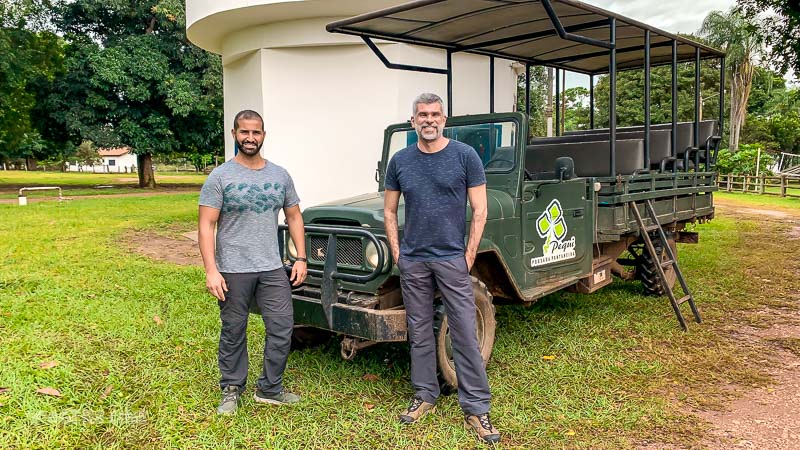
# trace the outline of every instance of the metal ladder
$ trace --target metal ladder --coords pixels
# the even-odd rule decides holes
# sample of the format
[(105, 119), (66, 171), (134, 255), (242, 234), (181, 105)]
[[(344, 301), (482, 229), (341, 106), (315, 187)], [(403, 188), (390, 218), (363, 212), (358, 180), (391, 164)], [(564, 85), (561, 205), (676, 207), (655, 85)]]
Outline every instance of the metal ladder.
[[(690, 292), (682, 273), (678, 265), (676, 257), (667, 241), (667, 237), (659, 222), (651, 200), (645, 200), (642, 204), (644, 205), (646, 214), (652, 225), (645, 225), (636, 201), (629, 202), (629, 206), (639, 227), (641, 237), (645, 244), (645, 250), (652, 256), (659, 279), (670, 300), (671, 305), (683, 331), (687, 332), (688, 328), (680, 307), (684, 303), (688, 303), (690, 307), (695, 320), (698, 324), (702, 322), (699, 312), (695, 304), (693, 296)], [(674, 292), (667, 282), (664, 270), (672, 266), (684, 293), (683, 297), (676, 299)], [(657, 254), (650, 233), (657, 232), (655, 238), (660, 240), (669, 260), (662, 261), (661, 255)]]

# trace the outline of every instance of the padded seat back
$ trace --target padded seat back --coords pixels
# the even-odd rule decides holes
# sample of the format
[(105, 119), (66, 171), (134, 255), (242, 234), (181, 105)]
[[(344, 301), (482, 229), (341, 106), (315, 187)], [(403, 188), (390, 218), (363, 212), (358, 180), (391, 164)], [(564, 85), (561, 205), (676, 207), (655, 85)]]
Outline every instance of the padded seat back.
[(637, 170), (644, 169), (644, 145), (642, 139), (629, 139), (625, 140), (618, 140), (616, 144), (616, 172), (611, 174), (609, 141), (569, 142), (565, 143), (561, 142), (548, 143), (540, 142), (526, 147), (525, 167), (530, 173), (552, 172), (556, 158), (565, 156), (571, 157), (575, 164), (576, 175), (580, 177), (605, 177), (620, 174), (628, 175)]
[(699, 123), (698, 144), (698, 148), (703, 148), (705, 145), (708, 138), (715, 134), (717, 127), (717, 120), (708, 120), (706, 121), (702, 121)]
[[(671, 155), (671, 132), (668, 130), (651, 130), (650, 137), (650, 155), (651, 169), (655, 169), (659, 168), (661, 161)], [(554, 137), (536, 137), (531, 140), (531, 145), (562, 143), (572, 143), (583, 142), (604, 141), (608, 142), (610, 138), (607, 132), (606, 133), (558, 136)], [(644, 130), (640, 131), (625, 131), (617, 133), (617, 141), (640, 139), (644, 139)], [(618, 149), (617, 160), (619, 165), (621, 156)]]

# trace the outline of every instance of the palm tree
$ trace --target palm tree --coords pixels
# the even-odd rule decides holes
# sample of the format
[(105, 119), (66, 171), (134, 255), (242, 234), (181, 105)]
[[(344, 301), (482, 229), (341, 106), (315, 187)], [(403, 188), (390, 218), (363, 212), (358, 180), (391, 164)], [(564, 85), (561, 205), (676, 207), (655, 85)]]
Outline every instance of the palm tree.
[(727, 72), (730, 82), (731, 99), (730, 104), (730, 127), (729, 148), (734, 153), (738, 148), (740, 131), (745, 121), (747, 108), (757, 58), (763, 51), (763, 40), (758, 31), (758, 27), (733, 8), (727, 12), (715, 11), (708, 14), (704, 20), (700, 32), (710, 45), (720, 48), (726, 52), (726, 58)]

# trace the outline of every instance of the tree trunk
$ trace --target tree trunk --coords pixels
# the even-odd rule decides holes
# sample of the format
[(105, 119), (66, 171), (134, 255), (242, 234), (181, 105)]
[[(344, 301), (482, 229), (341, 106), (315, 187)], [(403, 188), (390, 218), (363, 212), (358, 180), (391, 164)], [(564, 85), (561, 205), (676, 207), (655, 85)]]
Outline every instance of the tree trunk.
[(740, 132), (746, 119), (747, 105), (752, 85), (752, 81), (754, 73), (754, 65), (748, 62), (744, 62), (731, 76), (731, 100), (730, 123), (730, 132), (729, 147), (731, 152), (738, 151)]
[(25, 159), (25, 163), (28, 171), (35, 171), (37, 168), (37, 162), (34, 158), (30, 157), (26, 157)]
[(149, 153), (137, 154), (138, 175), (139, 181), (139, 187), (144, 188), (155, 188), (156, 184), (152, 168), (152, 154)]

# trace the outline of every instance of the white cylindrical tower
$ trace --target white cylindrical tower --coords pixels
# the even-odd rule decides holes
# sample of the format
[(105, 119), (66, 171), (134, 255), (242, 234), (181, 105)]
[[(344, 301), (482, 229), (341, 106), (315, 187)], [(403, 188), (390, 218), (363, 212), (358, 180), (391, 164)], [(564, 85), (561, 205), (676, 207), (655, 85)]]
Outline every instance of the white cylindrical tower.
[[(233, 158), (232, 119), (241, 109), (254, 109), (264, 116), (267, 133), (263, 151), (266, 158), (287, 168), (293, 177), (304, 207), (339, 198), (376, 191), (378, 186), (374, 179), (376, 164), (381, 154), (383, 131), (387, 125), (408, 120), (411, 115), (411, 102), (421, 92), (434, 92), (446, 99), (446, 79), (444, 75), (392, 70), (385, 67), (366, 45), (357, 37), (328, 33), (324, 26), (333, 21), (406, 2), (402, 0), (227, 0), (186, 0), (187, 34), (192, 42), (204, 49), (222, 55), (223, 64), (226, 159)], [(489, 111), (489, 59), (478, 55), (454, 54), (453, 59), (453, 115), (485, 113)], [(400, 44), (378, 42), (379, 47), (392, 62), (444, 68), (447, 59), (443, 51)], [(517, 74), (510, 61), (495, 59), (495, 112), (514, 110)]]

